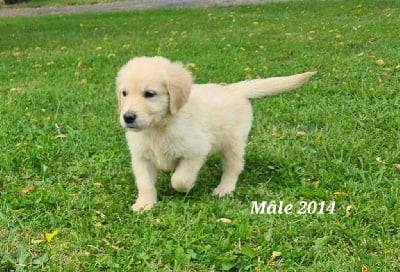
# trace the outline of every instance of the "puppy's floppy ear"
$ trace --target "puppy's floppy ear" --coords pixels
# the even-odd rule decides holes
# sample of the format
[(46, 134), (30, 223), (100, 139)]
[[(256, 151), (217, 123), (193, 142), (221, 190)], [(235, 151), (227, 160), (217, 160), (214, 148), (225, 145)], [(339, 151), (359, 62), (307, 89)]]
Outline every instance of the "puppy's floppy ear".
[(116, 113), (119, 114), (121, 113), (121, 93), (117, 91), (118, 106), (117, 110), (116, 108)]
[(121, 110), (121, 95), (122, 95), (120, 91), (119, 92), (120, 88), (119, 75), (116, 79), (116, 92), (118, 104), (118, 107), (116, 111), (117, 114), (120, 114)]
[(192, 77), (190, 72), (180, 63), (172, 63), (168, 65), (167, 72), (168, 76), (167, 81), (167, 88), (169, 95), (169, 109), (171, 114), (175, 115), (187, 101), (189, 97), (191, 89), (192, 83)]

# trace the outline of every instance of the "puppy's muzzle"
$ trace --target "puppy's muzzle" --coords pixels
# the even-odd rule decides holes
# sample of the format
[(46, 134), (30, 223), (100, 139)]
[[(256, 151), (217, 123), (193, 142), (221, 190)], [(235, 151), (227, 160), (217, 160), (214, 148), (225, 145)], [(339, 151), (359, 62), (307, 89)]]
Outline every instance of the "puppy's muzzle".
[(124, 122), (129, 126), (132, 126), (134, 123), (137, 117), (138, 116), (134, 113), (132, 112), (128, 112), (124, 114), (123, 117)]

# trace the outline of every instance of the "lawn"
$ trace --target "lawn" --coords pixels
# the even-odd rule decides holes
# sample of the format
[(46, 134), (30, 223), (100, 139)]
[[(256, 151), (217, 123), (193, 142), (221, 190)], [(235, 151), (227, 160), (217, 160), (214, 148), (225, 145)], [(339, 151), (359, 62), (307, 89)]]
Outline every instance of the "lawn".
[[(18, 7), (32, 7), (53, 6), (58, 6), (77, 5), (96, 4), (100, 3), (117, 2), (114, 0), (32, 0), (25, 2), (9, 5), (5, 5), (5, 4), (4, 0), (0, 0), (0, 8), (4, 8), (11, 7), (13, 8)], [(120, 2), (126, 1), (128, 0), (117, 0)], [(135, 0), (131, 0), (129, 1), (133, 1)]]
[[(225, 8), (166, 9), (98, 14), (81, 14), (0, 19), (0, 163), (0, 271), (357, 271), (400, 271), (400, 129), (400, 57), (398, 32), (400, 8), (394, 1), (306, 1)], [(138, 214), (129, 209), (137, 194), (130, 167), (130, 158), (122, 129), (118, 122), (114, 84), (115, 76), (119, 68), (132, 57), (140, 55), (161, 55), (183, 62), (192, 72), (198, 82), (233, 82), (249, 78), (286, 75), (317, 69), (318, 73), (304, 86), (294, 92), (252, 101), (255, 119), (246, 151), (246, 166), (233, 196), (220, 199), (210, 194), (220, 179), (221, 169), (218, 156), (212, 156), (202, 170), (194, 189), (186, 195), (174, 192), (169, 182), (171, 173), (162, 173), (158, 180), (159, 202), (151, 211)], [(295, 212), (288, 214), (267, 214), (270, 201), (292, 204)], [(264, 214), (252, 214), (253, 202), (267, 201)], [(334, 209), (313, 212), (312, 205), (325, 203), (335, 205)], [(310, 214), (298, 214), (302, 200), (309, 205)]]

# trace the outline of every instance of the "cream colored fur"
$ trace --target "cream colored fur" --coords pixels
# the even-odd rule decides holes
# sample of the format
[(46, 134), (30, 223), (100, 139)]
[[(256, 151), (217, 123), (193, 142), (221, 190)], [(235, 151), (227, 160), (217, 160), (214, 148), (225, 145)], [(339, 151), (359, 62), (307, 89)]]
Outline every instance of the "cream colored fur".
[(179, 192), (188, 192), (193, 186), (199, 171), (207, 157), (211, 153), (218, 152), (222, 154), (223, 172), (220, 184), (213, 191), (214, 195), (222, 196), (232, 193), (235, 189), (238, 177), (243, 169), (244, 164), (243, 157), (247, 139), (252, 123), (252, 108), (248, 99), (275, 94), (298, 87), (315, 73), (311, 72), (285, 77), (279, 77), (238, 82), (230, 85), (206, 84), (192, 84), (191, 74), (179, 63), (174, 63), (162, 57), (139, 57), (133, 59), (121, 68), (116, 79), (117, 96), (119, 101), (120, 123), (126, 130), (126, 136), (132, 159), (132, 166), (138, 190), (138, 196), (136, 202), (131, 208), (135, 211), (151, 208), (157, 201), (157, 193), (155, 187), (158, 169), (174, 170), (171, 180), (172, 187)]

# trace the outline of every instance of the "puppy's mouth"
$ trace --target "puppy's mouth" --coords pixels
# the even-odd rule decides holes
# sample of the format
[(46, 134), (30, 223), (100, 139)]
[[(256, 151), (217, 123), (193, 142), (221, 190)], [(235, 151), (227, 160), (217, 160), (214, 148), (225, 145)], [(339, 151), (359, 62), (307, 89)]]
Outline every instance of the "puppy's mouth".
[(128, 125), (124, 127), (127, 129), (135, 132), (137, 132), (141, 131), (145, 128), (142, 127), (129, 125), (128, 127)]
[(125, 128), (131, 129), (134, 130), (140, 130), (143, 128), (141, 128), (135, 124), (125, 124)]

